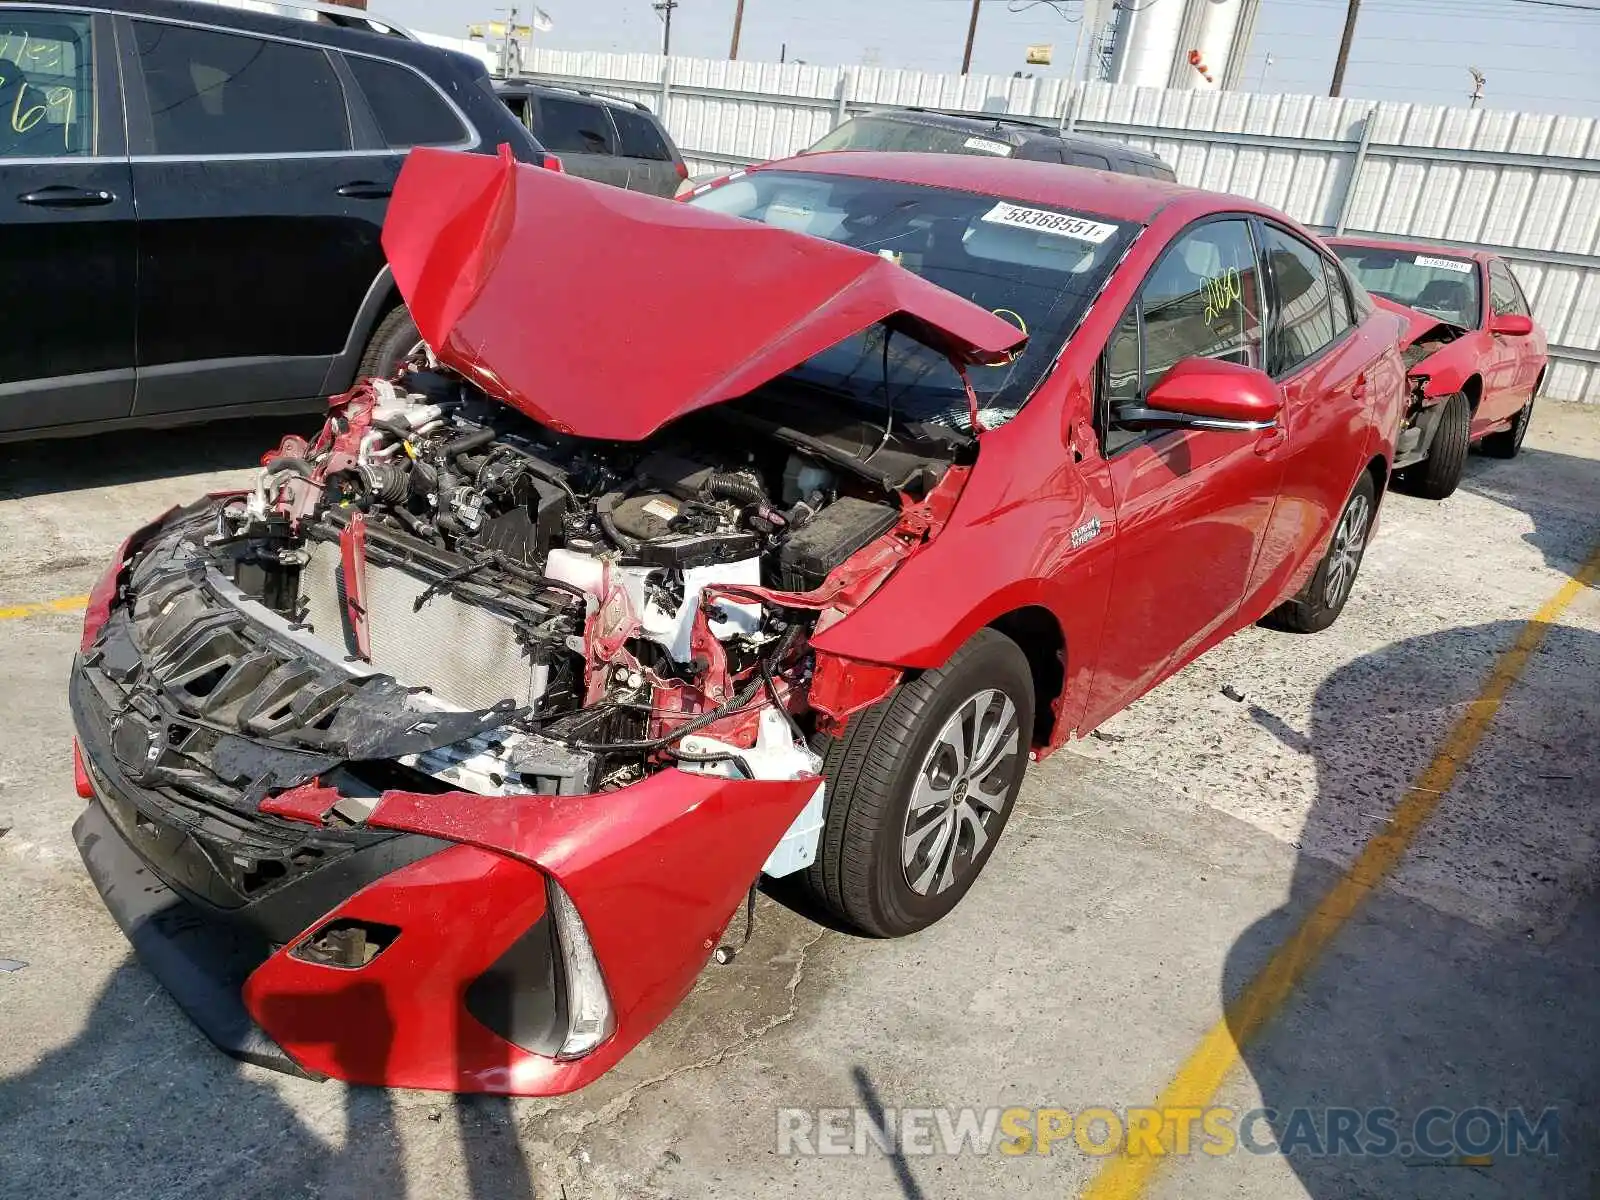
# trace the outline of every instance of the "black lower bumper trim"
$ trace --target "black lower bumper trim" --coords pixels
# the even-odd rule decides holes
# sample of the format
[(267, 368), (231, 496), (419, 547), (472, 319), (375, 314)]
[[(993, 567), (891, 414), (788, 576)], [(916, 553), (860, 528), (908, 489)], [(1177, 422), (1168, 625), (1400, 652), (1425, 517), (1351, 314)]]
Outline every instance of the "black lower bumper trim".
[(302, 1068), (256, 1024), (243, 1003), (241, 988), (248, 975), (268, 957), (269, 947), (246, 929), (211, 920), (152, 873), (114, 825), (98, 800), (92, 801), (73, 826), (73, 834), (90, 877), (142, 963), (166, 989), (190, 1019), (224, 1052), (242, 1061), (310, 1079), (325, 1078)]

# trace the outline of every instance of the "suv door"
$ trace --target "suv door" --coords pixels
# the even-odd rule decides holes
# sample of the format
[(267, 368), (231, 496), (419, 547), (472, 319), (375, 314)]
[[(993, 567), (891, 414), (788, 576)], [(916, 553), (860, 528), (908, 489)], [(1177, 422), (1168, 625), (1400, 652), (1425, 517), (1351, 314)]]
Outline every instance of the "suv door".
[(628, 164), (617, 156), (617, 134), (604, 105), (576, 96), (557, 96), (546, 93), (533, 93), (529, 98), (530, 127), (541, 144), (558, 156), (567, 172), (581, 177), (622, 187), (628, 185)]
[(1394, 385), (1379, 361), (1393, 345), (1387, 321), (1361, 321), (1341, 268), (1303, 238), (1275, 224), (1260, 222), (1258, 226), (1269, 296), (1267, 371), (1282, 387), (1284, 401), (1278, 431), (1284, 474), (1252, 583), (1248, 617), (1256, 619), (1304, 579), (1342, 512), (1369, 449), (1367, 413), (1380, 387)]
[(118, 19), (127, 88), (133, 184), (139, 212), (138, 367), (134, 412), (140, 415), (321, 397), (331, 362), (344, 345), (362, 300), (383, 266), (379, 235), (396, 168), (385, 152), (358, 148), (336, 58), (319, 45), (155, 18)]
[(653, 117), (645, 112), (613, 107), (609, 111), (618, 135), (618, 154), (629, 165), (626, 186), (630, 189), (664, 197), (672, 197), (685, 174)]
[(1099, 421), (1116, 510), (1116, 561), (1105, 630), (1086, 721), (1092, 727), (1227, 633), (1247, 586), (1283, 472), (1274, 434), (1192, 430), (1128, 431), (1117, 426), (1116, 413), (1121, 406), (1138, 407), (1151, 387), (1179, 360), (1197, 355), (1262, 368), (1262, 294), (1250, 221), (1241, 215), (1203, 221), (1180, 233), (1157, 261), (1109, 341), (1101, 362)]
[(110, 19), (103, 15), (8, 6), (0, 11), (0, 292), (5, 298), (5, 329), (0, 341), (0, 432), (128, 416), (134, 393), (135, 247), (134, 207)]

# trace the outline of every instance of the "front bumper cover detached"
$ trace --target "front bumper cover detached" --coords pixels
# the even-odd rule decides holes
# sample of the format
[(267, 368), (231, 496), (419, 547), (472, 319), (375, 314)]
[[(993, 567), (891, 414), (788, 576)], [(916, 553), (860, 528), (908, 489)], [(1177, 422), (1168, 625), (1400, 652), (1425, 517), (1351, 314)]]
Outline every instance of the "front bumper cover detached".
[[(309, 1077), (328, 1076), (363, 1084), (525, 1095), (556, 1094), (578, 1089), (605, 1072), (667, 1016), (692, 985), (766, 858), (818, 787), (819, 780), (736, 780), (668, 768), (620, 790), (575, 796), (426, 793), (392, 789), (362, 799), (366, 818), (349, 825), (332, 812), (340, 793), (312, 783), (246, 806), (175, 785), (172, 776), (137, 781), (138, 765), (115, 737), (123, 702), (96, 661), (97, 634), (118, 620), (114, 577), (86, 627), (85, 652), (74, 664), (70, 695), (79, 748), (78, 783), (90, 803), (73, 830), (89, 874), (141, 960), (212, 1042), (237, 1059)], [(574, 971), (557, 931), (578, 920), (610, 1008), (609, 1035), (581, 1056), (561, 1057)], [(355, 954), (336, 952), (353, 932)]]

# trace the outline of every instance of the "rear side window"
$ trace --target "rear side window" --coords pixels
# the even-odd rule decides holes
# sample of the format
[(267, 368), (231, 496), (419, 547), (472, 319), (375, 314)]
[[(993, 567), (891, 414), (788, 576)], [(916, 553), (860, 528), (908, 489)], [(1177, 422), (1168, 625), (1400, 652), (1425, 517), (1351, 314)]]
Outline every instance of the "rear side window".
[(1099, 170), (1109, 171), (1113, 169), (1109, 159), (1103, 155), (1095, 154), (1082, 151), (1070, 151), (1068, 157), (1070, 165)]
[(0, 18), (0, 157), (63, 157), (89, 155), (94, 151), (92, 56), (89, 16), (67, 13), (8, 10)]
[(1272, 226), (1266, 226), (1263, 250), (1275, 287), (1277, 308), (1268, 339), (1268, 373), (1278, 375), (1290, 371), (1331, 343), (1336, 335), (1331, 307), (1328, 280), (1321, 255), (1297, 238)]
[(652, 120), (641, 113), (613, 109), (610, 114), (618, 132), (618, 153), (624, 157), (661, 161), (671, 161), (672, 155), (661, 133)]
[(540, 96), (537, 100), (538, 123), (535, 133), (546, 148), (555, 153), (580, 153), (612, 155), (616, 153), (615, 135), (609, 117), (600, 105), (578, 100)]
[(387, 146), (400, 149), (418, 146), (458, 144), (468, 139), (469, 133), (443, 97), (421, 76), (400, 65), (347, 54), (346, 61), (368, 101)]
[(325, 152), (350, 149), (352, 143), (342, 88), (326, 53), (316, 48), (165, 23), (134, 21), (135, 41), (151, 117), (155, 154), (179, 156)]

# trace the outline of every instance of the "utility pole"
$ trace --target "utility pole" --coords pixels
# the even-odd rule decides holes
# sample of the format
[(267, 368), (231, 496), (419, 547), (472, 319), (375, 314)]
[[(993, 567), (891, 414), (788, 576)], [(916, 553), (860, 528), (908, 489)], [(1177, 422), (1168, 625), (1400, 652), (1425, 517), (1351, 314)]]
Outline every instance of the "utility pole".
[(651, 5), (654, 10), (664, 15), (664, 29), (662, 55), (670, 56), (670, 45), (672, 14), (673, 10), (679, 5), (679, 0), (659, 0)]
[(960, 73), (964, 75), (969, 74), (981, 0), (973, 0)]
[(729, 55), (730, 60), (736, 60), (738, 56), (743, 14), (746, 0), (737, 0), (730, 50)]
[(501, 43), (500, 52), (499, 72), (502, 78), (509, 77), (509, 64), (511, 45), (516, 26), (517, 8), (511, 7), (508, 11), (507, 23)]
[(1356, 27), (1361, 0), (1349, 0), (1347, 14), (1337, 59), (1335, 65), (1329, 94), (1332, 98), (1340, 96), (1343, 84), (1344, 76)]

